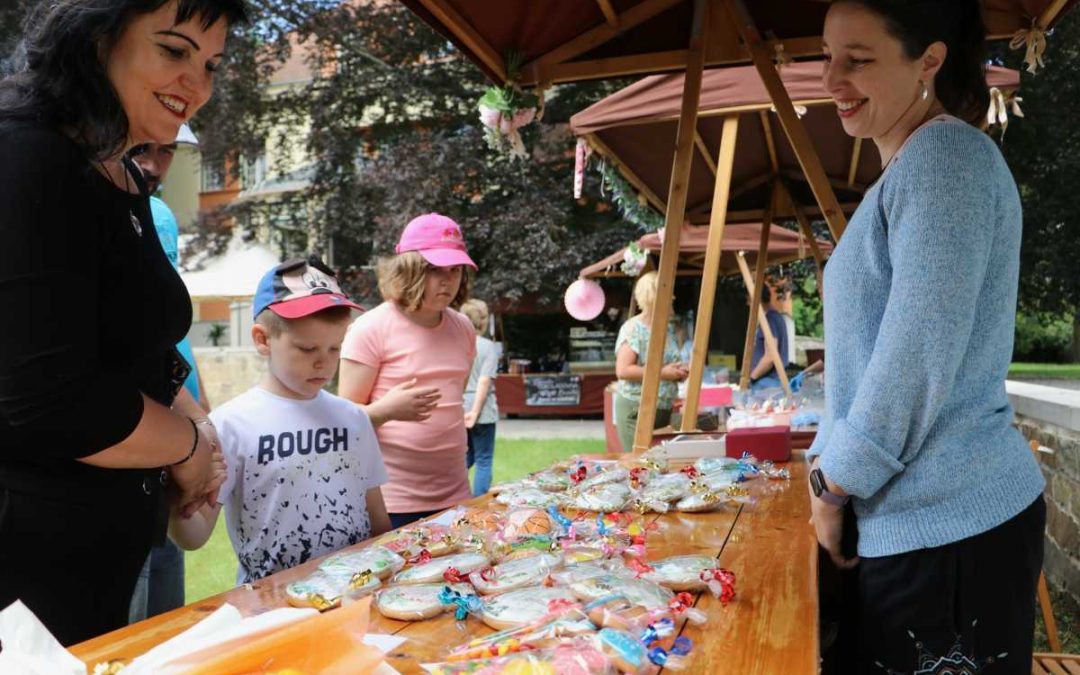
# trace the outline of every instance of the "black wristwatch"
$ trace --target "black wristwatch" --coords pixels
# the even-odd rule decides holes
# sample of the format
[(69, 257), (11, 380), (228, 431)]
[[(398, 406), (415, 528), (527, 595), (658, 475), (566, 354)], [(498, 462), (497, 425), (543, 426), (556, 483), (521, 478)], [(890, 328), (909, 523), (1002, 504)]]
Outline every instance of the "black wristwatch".
[(829, 491), (826, 484), (824, 476), (820, 469), (816, 468), (809, 473), (809, 479), (814, 495), (829, 504), (836, 506), (842, 506), (847, 503), (850, 497), (838, 495)]

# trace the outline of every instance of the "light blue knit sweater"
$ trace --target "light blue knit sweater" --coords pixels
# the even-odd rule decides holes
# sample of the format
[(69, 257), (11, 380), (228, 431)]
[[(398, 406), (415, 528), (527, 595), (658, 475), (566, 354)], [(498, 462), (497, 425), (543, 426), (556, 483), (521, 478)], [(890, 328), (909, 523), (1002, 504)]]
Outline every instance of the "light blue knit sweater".
[(1027, 508), (1043, 491), (1044, 479), (1020, 433), (1010, 426), (1014, 415), (1003, 387), (1013, 347), (1022, 217), (1017, 187), (1001, 154), (991, 138), (959, 120), (948, 118), (923, 126), (910, 139), (860, 205), (825, 269), (826, 416), (809, 454), (820, 454), (823, 473), (854, 496), (861, 556), (877, 557), (948, 544), (990, 530)]

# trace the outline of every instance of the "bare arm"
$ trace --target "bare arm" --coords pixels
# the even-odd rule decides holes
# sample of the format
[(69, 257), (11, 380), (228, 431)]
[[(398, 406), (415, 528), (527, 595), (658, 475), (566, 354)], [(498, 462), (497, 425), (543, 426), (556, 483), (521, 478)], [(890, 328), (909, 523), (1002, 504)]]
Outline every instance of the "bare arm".
[(214, 531), (221, 509), (221, 505), (214, 506), (204, 505), (187, 518), (183, 518), (175, 508), (170, 516), (169, 529), (169, 537), (181, 548), (189, 551), (198, 549), (205, 545)]
[(366, 507), (370, 518), (371, 530), (370, 536), (373, 537), (386, 533), (392, 529), (391, 524), (379, 486), (366, 491)]
[(187, 417), (162, 405), (143, 395), (144, 409), (139, 425), (120, 443), (88, 456), (80, 458), (81, 462), (97, 467), (114, 469), (123, 468), (153, 468), (171, 465), (184, 460), (190, 453), (196, 435)]
[(417, 387), (414, 379), (391, 388), (380, 400), (372, 402), (371, 397), (378, 374), (377, 368), (348, 359), (342, 359), (339, 383), (339, 395), (359, 405), (366, 413), (376, 428), (391, 420), (414, 421), (422, 421), (429, 418), (441, 395), (436, 387)]
[(491, 376), (483, 376), (478, 379), (477, 388), (471, 412), (478, 416), (482, 410), (492, 387), (493, 382)]
[[(616, 375), (618, 379), (626, 381), (637, 382), (643, 381), (645, 368), (638, 363), (638, 355), (629, 345), (624, 343), (619, 349), (616, 356)], [(686, 377), (687, 371), (678, 364), (667, 364), (662, 367), (660, 375), (661, 380), (680, 381)]]

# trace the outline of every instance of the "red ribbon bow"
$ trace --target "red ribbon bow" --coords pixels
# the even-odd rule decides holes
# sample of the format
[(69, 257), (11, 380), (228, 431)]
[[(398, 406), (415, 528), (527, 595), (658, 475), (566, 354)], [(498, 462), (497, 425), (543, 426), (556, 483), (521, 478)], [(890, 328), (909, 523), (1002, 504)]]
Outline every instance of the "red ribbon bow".
[(465, 580), (462, 574), (454, 567), (449, 567), (444, 572), (443, 576), (446, 581), (452, 583), (461, 583)]
[(719, 599), (722, 604), (726, 604), (735, 598), (735, 574), (729, 570), (718, 568), (706, 570), (701, 573), (700, 577), (708, 586), (711, 592)]
[(413, 558), (408, 559), (407, 562), (410, 564), (416, 565), (426, 563), (432, 561), (432, 556), (426, 548), (421, 550), (419, 554)]
[(680, 472), (688, 476), (692, 480), (696, 478), (700, 475), (698, 471), (694, 465), (689, 465), (680, 470)]
[(642, 476), (647, 473), (647, 469), (643, 467), (636, 467), (630, 471), (630, 479), (632, 487), (637, 487), (640, 485)]
[(694, 598), (689, 592), (683, 591), (678, 593), (669, 601), (668, 606), (674, 614), (680, 614), (684, 612), (693, 605)]
[(635, 557), (636, 558), (630, 558), (627, 562), (627, 567), (636, 572), (636, 577), (640, 577), (644, 574), (650, 572), (655, 571), (655, 568)]
[(582, 465), (578, 467), (578, 469), (573, 472), (569, 474), (569, 478), (576, 484), (579, 483), (585, 479), (587, 475), (587, 471), (586, 467)]

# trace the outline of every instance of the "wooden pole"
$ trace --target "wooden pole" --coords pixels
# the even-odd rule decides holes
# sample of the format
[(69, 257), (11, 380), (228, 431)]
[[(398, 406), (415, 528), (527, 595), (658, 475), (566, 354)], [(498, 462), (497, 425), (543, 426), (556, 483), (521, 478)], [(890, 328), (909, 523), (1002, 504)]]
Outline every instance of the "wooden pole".
[(824, 302), (823, 273), (825, 258), (812, 229), (809, 219), (801, 206), (795, 199), (786, 181), (781, 181), (780, 185), (787, 203), (794, 214), (804, 237), (807, 238), (816, 264), (815, 272), (817, 281), (817, 288), (820, 298)]
[(757, 278), (753, 284), (748, 285), (751, 295), (751, 303), (749, 309), (747, 333), (744, 343), (744, 350), (740, 381), (740, 389), (745, 390), (749, 388), (752, 355), (758, 320), (756, 309), (760, 306), (761, 292), (767, 260), (767, 249), (775, 200), (775, 182), (770, 190), (765, 210), (766, 216), (763, 220), (757, 262)]
[(835, 240), (839, 241), (846, 226), (846, 219), (815, 149), (805, 128), (795, 112), (792, 102), (773, 62), (773, 53), (763, 39), (743, 0), (724, 0), (724, 4), (741, 37), (772, 100), (783, 128), (806, 176)]
[(700, 393), (707, 356), (722, 250), (722, 243), (726, 222), (726, 214), (734, 162), (739, 116), (734, 114), (724, 119), (720, 149), (718, 155), (713, 200), (696, 324), (693, 336), (693, 344), (687, 392), (683, 408), (683, 418), (681, 428), (683, 432), (694, 431), (696, 427)]
[[(790, 383), (787, 377), (784, 360), (778, 350), (778, 344), (767, 321), (766, 313), (759, 303), (757, 312), (763, 334), (765, 346), (765, 357), (769, 358), (773, 363), (786, 396), (791, 397)], [(749, 285), (753, 284), (749, 268), (745, 260), (745, 255), (741, 252), (736, 256), (745, 283)], [(751, 294), (760, 297), (759, 287), (754, 286)]]
[(685, 211), (699, 104), (706, 43), (707, 0), (695, 0), (687, 70), (685, 74), (681, 116), (678, 127), (675, 153), (666, 211), (665, 228), (660, 259), (658, 284), (652, 319), (634, 442), (634, 451), (644, 451), (650, 447), (655, 422), (661, 371), (667, 338), (676, 270), (680, 252), (680, 237)]
[(862, 138), (855, 138), (853, 144), (852, 152), (847, 183), (848, 187), (854, 186), (857, 175), (861, 152), (861, 148), (863, 140)]

